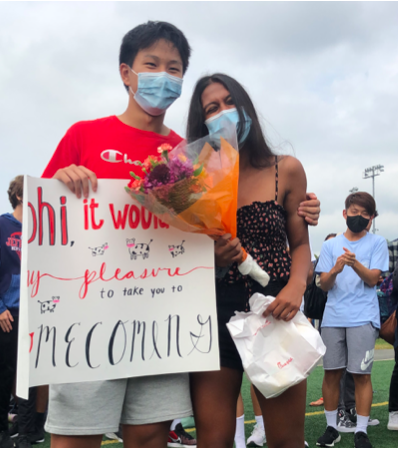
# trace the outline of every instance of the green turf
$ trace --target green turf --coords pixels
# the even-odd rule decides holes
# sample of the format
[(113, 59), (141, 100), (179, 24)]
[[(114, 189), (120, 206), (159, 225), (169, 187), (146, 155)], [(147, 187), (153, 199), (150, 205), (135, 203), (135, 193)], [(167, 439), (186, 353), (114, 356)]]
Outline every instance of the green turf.
[(393, 349), (393, 346), (387, 342), (383, 339), (381, 338), (379, 338), (376, 340), (375, 349)]
[[(372, 380), (374, 392), (372, 412), (370, 417), (380, 419), (380, 425), (373, 427), (368, 427), (368, 431), (369, 437), (374, 447), (398, 448), (398, 432), (388, 431), (386, 427), (388, 420), (388, 405), (383, 403), (388, 402), (389, 388), (392, 370), (394, 365), (394, 361), (376, 361), (373, 366), (372, 375)], [(310, 447), (316, 447), (316, 439), (324, 432), (326, 424), (325, 418), (323, 413), (314, 415), (313, 412), (323, 412), (323, 407), (310, 407), (308, 404), (306, 410), (305, 437)], [(323, 376), (323, 371), (322, 367), (317, 367), (311, 374), (308, 381), (307, 404), (318, 399), (321, 395), (321, 388)], [(242, 387), (242, 394), (245, 407), (246, 437), (247, 439), (250, 435), (254, 425), (251, 421), (255, 420), (251, 403), (249, 383), (245, 377)], [(342, 439), (340, 443), (336, 444), (336, 448), (347, 448), (354, 447), (353, 441), (354, 437), (353, 434), (341, 434)], [(122, 444), (104, 438), (103, 448), (122, 447)], [(45, 442), (34, 447), (50, 447), (50, 443), (48, 435)], [(195, 437), (195, 430), (192, 428), (191, 434)]]

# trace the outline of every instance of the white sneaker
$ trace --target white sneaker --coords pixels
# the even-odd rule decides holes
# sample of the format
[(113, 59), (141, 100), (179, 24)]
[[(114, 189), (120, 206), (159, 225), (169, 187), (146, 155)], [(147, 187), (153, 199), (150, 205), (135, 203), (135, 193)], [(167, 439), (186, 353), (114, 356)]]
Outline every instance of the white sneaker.
[(256, 424), (253, 429), (251, 436), (247, 439), (247, 446), (248, 444), (253, 443), (257, 446), (262, 447), (266, 442), (266, 437), (265, 433), (264, 428)]
[(389, 419), (387, 427), (388, 430), (398, 430), (398, 411), (394, 411), (389, 413)]
[(378, 419), (374, 418), (369, 418), (368, 422), (368, 426), (376, 426), (380, 424), (380, 421)]

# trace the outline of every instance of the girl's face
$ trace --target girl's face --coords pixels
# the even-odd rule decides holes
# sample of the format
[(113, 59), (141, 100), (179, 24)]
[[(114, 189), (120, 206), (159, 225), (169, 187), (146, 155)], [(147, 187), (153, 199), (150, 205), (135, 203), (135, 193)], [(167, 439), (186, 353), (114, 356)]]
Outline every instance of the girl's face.
[(203, 92), (201, 98), (202, 105), (204, 114), (206, 120), (215, 115), (225, 110), (235, 108), (233, 101), (229, 92), (223, 85), (217, 82), (214, 82), (207, 87)]

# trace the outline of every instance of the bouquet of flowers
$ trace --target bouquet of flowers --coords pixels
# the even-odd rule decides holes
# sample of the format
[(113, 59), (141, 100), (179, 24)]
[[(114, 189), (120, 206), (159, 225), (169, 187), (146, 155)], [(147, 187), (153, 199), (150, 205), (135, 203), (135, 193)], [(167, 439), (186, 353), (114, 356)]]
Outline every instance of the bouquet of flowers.
[[(126, 188), (131, 197), (137, 201), (164, 222), (185, 232), (206, 234), (215, 239), (226, 233), (230, 233), (232, 238), (236, 237), (237, 229), (236, 220), (239, 171), (239, 154), (237, 148), (235, 129), (227, 127), (215, 146), (213, 136), (207, 136), (189, 144), (184, 141), (174, 148), (167, 144), (161, 145), (158, 149), (158, 156), (150, 156), (140, 164), (143, 173), (141, 177), (131, 172), (132, 179)], [(242, 274), (249, 275), (263, 286), (268, 284), (269, 276), (244, 249), (243, 256), (238, 268)]]

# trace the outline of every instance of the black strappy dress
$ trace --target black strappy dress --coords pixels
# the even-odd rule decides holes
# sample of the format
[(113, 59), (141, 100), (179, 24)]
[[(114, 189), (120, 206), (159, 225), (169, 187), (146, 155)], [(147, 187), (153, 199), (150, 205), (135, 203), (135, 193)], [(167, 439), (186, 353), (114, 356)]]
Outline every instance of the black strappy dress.
[(286, 222), (286, 210), (277, 202), (278, 194), (278, 167), (277, 158), (275, 158), (275, 200), (263, 202), (256, 201), (249, 205), (239, 208), (237, 212), (237, 235), (241, 242), (242, 246), (270, 276), (270, 282), (265, 288), (248, 276), (244, 276), (238, 271), (237, 264), (232, 265), (230, 269), (222, 279), (217, 279), (216, 286), (220, 355), (221, 366), (236, 369), (243, 371), (241, 360), (226, 325), (236, 311), (250, 311), (249, 300), (254, 293), (258, 292), (268, 295), (276, 296), (286, 284), (290, 275), (291, 259), (287, 251)]

